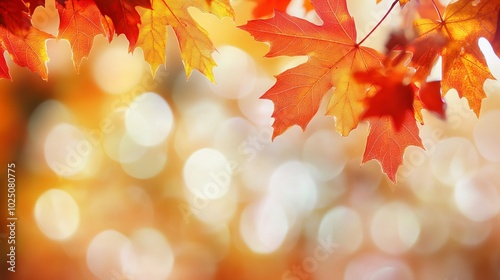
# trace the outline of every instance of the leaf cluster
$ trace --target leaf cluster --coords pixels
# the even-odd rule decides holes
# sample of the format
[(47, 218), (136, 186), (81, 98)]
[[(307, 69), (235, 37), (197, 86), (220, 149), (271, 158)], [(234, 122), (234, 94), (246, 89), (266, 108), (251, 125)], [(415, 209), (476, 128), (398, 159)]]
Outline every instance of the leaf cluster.
[[(497, 28), (499, 18), (500, 0), (457, 0), (444, 7), (432, 0), (395, 0), (388, 13), (399, 4), (405, 17), (402, 26), (392, 33), (383, 52), (362, 46), (366, 37), (357, 42), (355, 22), (348, 10), (346, 0), (311, 0), (312, 4), (323, 24), (319, 25), (277, 11), (273, 18), (253, 20), (240, 27), (252, 35), (256, 40), (271, 43), (267, 57), (306, 55), (309, 61), (276, 76), (277, 82), (261, 97), (274, 102), (274, 138), (295, 124), (304, 129), (318, 110), (321, 102), (329, 90), (334, 89), (325, 114), (335, 116), (337, 132), (345, 136), (363, 120), (368, 120), (370, 127), (363, 162), (374, 159), (381, 163), (383, 170), (394, 183), (397, 170), (402, 163), (404, 151), (410, 144), (423, 148), (417, 123), (424, 124), (421, 110), (426, 109), (445, 119), (445, 104), (442, 97), (452, 88), (456, 89), (461, 97), (465, 98), (474, 112), (479, 116), (482, 101), (486, 96), (483, 87), (485, 79), (494, 79), (477, 44), (480, 37), (485, 37), (498, 51), (499, 39)], [(442, 57), (442, 80), (428, 82), (428, 78), (439, 57)]]
[[(211, 55), (215, 49), (205, 30), (192, 19), (187, 9), (194, 6), (205, 12), (212, 13), (220, 18), (225, 16), (234, 17), (234, 12), (229, 4), (229, 0), (188, 0), (182, 1), (160, 0), (121, 0), (117, 1), (101, 0), (56, 0), (55, 4), (58, 11), (59, 23), (58, 32), (55, 36), (39, 30), (32, 25), (31, 18), (37, 7), (46, 5), (44, 0), (0, 0), (0, 49), (1, 53), (7, 52), (15, 63), (39, 74), (43, 79), (47, 80), (48, 74), (46, 64), (49, 60), (46, 47), (46, 40), (54, 38), (68, 40), (72, 49), (75, 68), (79, 70), (82, 60), (88, 56), (91, 50), (95, 36), (102, 35), (110, 41), (117, 35), (124, 34), (129, 42), (129, 52), (140, 46), (144, 51), (146, 60), (150, 63), (153, 74), (157, 71), (158, 67), (165, 62), (165, 52), (167, 36), (167, 26), (171, 26), (174, 30), (178, 39), (187, 76), (196, 68), (213, 81), (212, 67), (216, 65)], [(11, 79), (5, 58), (0, 56), (0, 77)]]

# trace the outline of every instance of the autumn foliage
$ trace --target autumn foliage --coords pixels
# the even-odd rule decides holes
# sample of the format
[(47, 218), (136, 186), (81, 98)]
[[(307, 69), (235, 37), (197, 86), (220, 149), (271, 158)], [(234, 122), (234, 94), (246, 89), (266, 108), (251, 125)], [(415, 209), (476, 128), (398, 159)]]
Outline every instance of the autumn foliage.
[[(234, 17), (233, 11), (229, 4), (229, 0), (199, 0), (179, 1), (157, 0), (122, 0), (118, 1), (100, 0), (55, 0), (60, 20), (59, 31), (55, 38), (69, 40), (72, 49), (74, 65), (78, 71), (83, 58), (87, 57), (92, 47), (94, 36), (103, 35), (111, 41), (115, 35), (124, 34), (129, 42), (129, 52), (140, 46), (144, 51), (146, 60), (151, 66), (153, 74), (157, 70), (159, 65), (165, 63), (165, 54), (167, 30), (167, 26), (172, 26), (177, 36), (182, 52), (182, 57), (188, 77), (194, 68), (206, 75), (209, 79), (213, 80), (212, 69), (215, 63), (210, 55), (215, 49), (208, 37), (207, 32), (191, 18), (187, 9), (192, 6), (213, 14), (221, 18), (225, 16)], [(43, 79), (47, 79), (47, 69), (45, 65), (48, 61), (45, 40), (55, 37), (33, 27), (30, 18), (37, 6), (44, 5), (45, 1), (3, 0), (0, 4), (0, 37), (2, 50), (7, 51), (16, 64), (26, 67), (40, 75)], [(0, 60), (0, 77), (11, 79), (3, 56)]]
[[(289, 56), (308, 56), (306, 62), (277, 75), (275, 84), (261, 96), (274, 102), (274, 139), (292, 126), (299, 125), (304, 130), (318, 110), (325, 96), (330, 96), (325, 114), (335, 118), (336, 130), (345, 137), (363, 121), (369, 121), (370, 127), (363, 163), (374, 158), (381, 163), (383, 170), (394, 183), (406, 148), (411, 145), (423, 148), (417, 123), (424, 125), (422, 110), (427, 110), (445, 119), (445, 105), (442, 97), (452, 88), (468, 101), (470, 107), (479, 117), (482, 101), (486, 96), (483, 86), (486, 79), (494, 79), (478, 46), (478, 39), (484, 36), (500, 54), (500, 32), (496, 29), (499, 21), (500, 0), (457, 0), (444, 7), (434, 0), (394, 0), (386, 15), (399, 5), (404, 13), (404, 19), (400, 30), (394, 30), (387, 42), (385, 51), (364, 46), (365, 38), (358, 40), (355, 21), (349, 12), (346, 0), (304, 0), (303, 5), (305, 11), (314, 10), (322, 23), (318, 25), (286, 13), (291, 0), (246, 0), (254, 3), (253, 17), (257, 18), (239, 27), (258, 41), (269, 43), (270, 47), (266, 57)], [(38, 73), (44, 80), (48, 79), (46, 39), (69, 40), (73, 53), (73, 60), (76, 71), (91, 51), (94, 37), (102, 35), (110, 41), (117, 35), (124, 34), (129, 42), (129, 52), (139, 47), (143, 50), (145, 59), (150, 65), (153, 76), (166, 59), (167, 27), (171, 27), (176, 34), (187, 77), (196, 69), (214, 82), (212, 70), (216, 65), (212, 57), (215, 48), (208, 34), (191, 16), (187, 8), (194, 7), (221, 18), (235, 16), (228, 0), (187, 0), (183, 1), (163, 0), (55, 0), (60, 22), (58, 34), (49, 34), (33, 27), (31, 17), (37, 7), (46, 3), (40, 0), (0, 0), (0, 46), (2, 53), (7, 52), (14, 63)], [(440, 56), (442, 59), (442, 81), (428, 81), (429, 74)], [(6, 59), (0, 56), (0, 77), (11, 79)]]
[[(328, 103), (326, 114), (335, 116), (337, 132), (345, 136), (364, 119), (369, 120), (370, 128), (363, 162), (373, 159), (378, 160), (387, 176), (395, 183), (397, 169), (402, 163), (404, 151), (410, 145), (423, 147), (416, 121), (423, 123), (421, 109), (426, 109), (444, 118), (444, 105), (441, 95), (455, 87), (460, 96), (466, 98), (474, 112), (479, 115), (482, 98), (486, 97), (482, 86), (486, 79), (493, 78), (478, 45), (479, 37), (485, 37), (490, 43), (494, 41), (500, 5), (499, 0), (484, 0), (480, 1), (460, 0), (448, 5), (442, 14), (435, 1), (394, 1), (391, 9), (398, 3), (406, 9), (415, 9), (410, 15), (415, 18), (405, 19), (413, 24), (410, 32), (396, 31), (388, 43), (388, 49), (383, 53), (363, 46), (364, 39), (356, 42), (356, 29), (354, 20), (350, 15), (345, 0), (311, 0), (323, 24), (319, 26), (307, 21), (276, 11), (275, 16), (269, 19), (251, 21), (240, 28), (249, 32), (256, 40), (271, 43), (267, 57), (286, 55), (291, 56), (308, 55), (308, 62), (278, 74), (276, 84), (265, 93), (262, 98), (271, 99), (275, 105), (274, 116), (274, 138), (295, 124), (304, 129), (318, 110), (323, 97), (333, 87), (333, 93)], [(427, 78), (439, 56), (443, 57), (442, 82), (427, 83)], [(434, 8), (434, 13), (429, 13), (429, 7)]]

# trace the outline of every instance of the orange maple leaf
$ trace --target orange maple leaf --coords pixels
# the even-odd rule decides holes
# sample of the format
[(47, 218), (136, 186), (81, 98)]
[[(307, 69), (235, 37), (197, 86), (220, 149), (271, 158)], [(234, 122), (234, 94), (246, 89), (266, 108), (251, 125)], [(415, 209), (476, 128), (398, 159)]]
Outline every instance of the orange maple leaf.
[(373, 118), (369, 120), (370, 126), (366, 147), (363, 157), (363, 163), (373, 159), (378, 160), (381, 164), (383, 172), (387, 175), (392, 182), (396, 184), (396, 174), (398, 167), (402, 164), (404, 151), (409, 146), (415, 146), (424, 148), (419, 134), (419, 130), (412, 112), (407, 110), (402, 119), (401, 129), (396, 129), (391, 119), (387, 116), (380, 118)]
[(93, 44), (94, 37), (101, 34), (108, 38), (109, 41), (113, 35), (107, 27), (106, 20), (101, 14), (99, 10), (93, 1), (87, 1), (67, 0), (63, 5), (59, 3), (56, 4), (60, 19), (59, 31), (56, 39), (64, 39), (68, 40), (71, 46), (73, 54), (73, 63), (78, 74), (79, 68), (83, 58), (88, 57)]
[(216, 64), (211, 55), (215, 49), (207, 33), (190, 15), (188, 11), (188, 7), (196, 7), (205, 12), (211, 13), (220, 18), (227, 16), (233, 18), (234, 14), (228, 0), (208, 0), (174, 1), (152, 0), (152, 9), (139, 9), (142, 21), (138, 39), (137, 46), (143, 49), (146, 61), (150, 64), (153, 75), (155, 74), (159, 66), (165, 62), (165, 52), (167, 40), (167, 26), (170, 25), (174, 30), (178, 39), (182, 59), (185, 67), (186, 77), (189, 77), (193, 69), (197, 69), (212, 81), (214, 81), (212, 69)]
[(412, 53), (402, 52), (392, 52), (384, 61), (385, 68), (373, 69), (363, 72), (357, 72), (353, 74), (358, 81), (372, 86), (375, 90), (366, 97), (366, 108), (362, 115), (362, 119), (367, 119), (370, 124), (370, 130), (363, 159), (363, 163), (371, 159), (377, 159), (381, 164), (384, 172), (395, 184), (397, 168), (401, 165), (406, 147), (413, 145), (423, 148), (421, 140), (418, 135), (419, 131), (415, 121), (423, 122), (421, 110), (426, 109), (445, 118), (445, 104), (441, 97), (441, 86), (440, 81), (419, 83), (421, 82), (412, 80), (414, 69), (407, 66)]
[(366, 95), (366, 87), (361, 87), (349, 73), (360, 71), (364, 71), (381, 66), (380, 59), (382, 55), (378, 51), (359, 45), (356, 41), (356, 30), (354, 20), (349, 14), (347, 7), (346, 0), (311, 0), (324, 25), (319, 26), (305, 20), (288, 15), (278, 11), (273, 18), (262, 20), (254, 20), (239, 28), (247, 31), (258, 41), (270, 42), (270, 50), (265, 57), (272, 57), (285, 55), (292, 56), (308, 55), (307, 62), (284, 72), (278, 75), (276, 83), (261, 97), (273, 101), (275, 106), (273, 116), (275, 120), (273, 125), (274, 129), (273, 138), (281, 134), (292, 125), (298, 125), (304, 130), (319, 108), (321, 101), (329, 89), (335, 88), (326, 113), (336, 117), (336, 127), (339, 134), (346, 135), (357, 126), (361, 114), (364, 108), (363, 100)]
[(483, 87), (485, 80), (493, 78), (487, 65), (484, 57), (478, 46), (478, 39), (483, 36), (491, 42), (494, 37), (500, 5), (500, 0), (484, 0), (478, 1), (460, 0), (447, 6), (443, 16), (439, 15), (440, 19), (437, 21), (429, 19), (420, 19), (414, 23), (419, 36), (414, 43), (420, 47), (425, 46), (425, 52), (412, 63), (417, 70), (417, 75), (422, 78), (427, 77), (438, 56), (442, 55), (443, 62), (442, 73), (442, 88), (444, 95), (451, 88), (458, 90), (459, 96), (467, 99), (472, 110), (479, 116), (482, 99), (486, 97)]
[[(38, 73), (46, 81), (48, 77), (48, 72), (46, 64), (49, 60), (46, 47), (46, 40), (54, 36), (32, 27), (31, 28), (26, 36), (20, 36), (15, 34), (4, 28), (0, 27), (0, 42), (2, 42), (1, 51), (7, 51), (12, 59), (17, 65), (28, 68), (33, 72)], [(5, 61), (0, 61), (0, 67), (6, 69)]]

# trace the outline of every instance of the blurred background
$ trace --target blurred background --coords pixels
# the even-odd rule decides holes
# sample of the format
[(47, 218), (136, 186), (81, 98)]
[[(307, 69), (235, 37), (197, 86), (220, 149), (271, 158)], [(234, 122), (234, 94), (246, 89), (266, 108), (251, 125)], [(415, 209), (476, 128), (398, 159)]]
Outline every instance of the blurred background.
[[(49, 82), (42, 81), (37, 75), (10, 63), (13, 81), (0, 80), (0, 120), (2, 179), (8, 162), (16, 162), (17, 185), (16, 273), (9, 273), (3, 268), (4, 279), (202, 280), (221, 279), (263, 280), (344, 279), (398, 280), (425, 279), (447, 280), (500, 279), (500, 96), (500, 84), (494, 80), (484, 83), (487, 94), (479, 121), (455, 91), (445, 95), (448, 104), (446, 122), (424, 111), (425, 126), (421, 127), (421, 137), (427, 151), (413, 147), (406, 149), (404, 165), (399, 169), (397, 186), (390, 183), (375, 160), (360, 166), (369, 127), (364, 122), (345, 139), (335, 131), (333, 118), (323, 116), (325, 105), (304, 132), (295, 126), (271, 142), (272, 102), (258, 99), (274, 82), (274, 75), (305, 61), (304, 57), (263, 59), (269, 46), (256, 42), (246, 33), (236, 28), (251, 18), (252, 2), (237, 0), (232, 3), (236, 12), (236, 23), (229, 19), (220, 20), (192, 8), (192, 15), (206, 28), (217, 47), (215, 73), (216, 85), (195, 71), (187, 82), (174, 33), (169, 31), (167, 64), (153, 78), (140, 50), (127, 54), (128, 43), (122, 35), (110, 43), (98, 36), (89, 59), (84, 61), (78, 75), (73, 68), (69, 43), (62, 41), (48, 40), (49, 61)], [(361, 38), (371, 30), (388, 9), (391, 1), (353, 0), (348, 3)], [(57, 31), (58, 19), (51, 0), (46, 8), (38, 8), (33, 19), (35, 26), (53, 34)], [(401, 23), (398, 7), (366, 43), (382, 51), (389, 31)], [(300, 1), (293, 1), (288, 12), (320, 24), (314, 12), (305, 12)], [(500, 76), (498, 59), (484, 43), (485, 53), (496, 78)], [(4, 251), (8, 233), (3, 227), (1, 241)], [(439, 64), (431, 79), (440, 79)], [(7, 192), (2, 190), (2, 205), (6, 200)], [(2, 209), (1, 220), (6, 221), (7, 213)]]

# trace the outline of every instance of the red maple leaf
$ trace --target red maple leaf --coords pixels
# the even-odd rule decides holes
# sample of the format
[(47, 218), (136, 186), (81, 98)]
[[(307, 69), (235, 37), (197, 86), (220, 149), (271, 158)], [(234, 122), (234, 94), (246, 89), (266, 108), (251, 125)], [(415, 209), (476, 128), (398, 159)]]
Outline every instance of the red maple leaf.
[(368, 119), (371, 127), (366, 146), (363, 162), (373, 159), (379, 160), (384, 171), (395, 184), (397, 168), (402, 164), (404, 150), (411, 145), (423, 148), (421, 140), (418, 135), (419, 131), (416, 124), (416, 120), (423, 124), (423, 120), (421, 112), (424, 108), (444, 118), (445, 105), (441, 97), (441, 86), (440, 81), (424, 83), (419, 88), (412, 79), (414, 69), (406, 67), (411, 57), (411, 53), (395, 52), (385, 60), (384, 68), (354, 73), (355, 78), (362, 83), (370, 84), (374, 90), (366, 99), (366, 109), (362, 115), (362, 119)]
[(419, 130), (414, 117), (411, 111), (407, 110), (404, 115), (401, 121), (401, 128), (397, 130), (388, 116), (377, 118), (373, 118), (369, 120), (370, 128), (365, 151), (363, 157), (363, 163), (375, 158), (380, 162), (383, 171), (393, 183), (396, 183), (396, 175), (398, 167), (402, 164), (404, 151), (407, 147), (412, 145), (423, 148), (422, 142), (419, 136)]
[[(94, 0), (96, 5), (104, 16), (108, 16), (111, 20), (118, 35), (123, 34), (126, 36), (130, 44), (128, 49), (133, 50), (135, 47), (139, 33), (140, 16), (136, 8), (138, 6), (151, 9), (151, 0), (146, 0)], [(93, 0), (86, 0), (91, 1)]]

